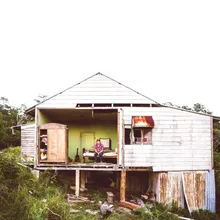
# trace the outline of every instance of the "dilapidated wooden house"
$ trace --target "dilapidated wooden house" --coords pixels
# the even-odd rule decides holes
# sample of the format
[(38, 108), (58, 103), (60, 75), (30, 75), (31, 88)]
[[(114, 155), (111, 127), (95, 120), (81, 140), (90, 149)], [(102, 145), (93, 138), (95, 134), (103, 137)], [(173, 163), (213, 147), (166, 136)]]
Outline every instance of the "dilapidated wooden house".
[[(126, 191), (134, 189), (140, 184), (145, 191), (153, 191), (158, 202), (170, 203), (175, 200), (178, 205), (192, 210), (200, 208), (215, 211), (215, 185), (213, 165), (213, 120), (218, 119), (210, 115), (201, 114), (171, 107), (164, 106), (103, 74), (98, 73), (28, 109), (26, 113), (35, 117), (34, 138), (35, 169), (42, 170), (49, 169), (61, 171), (73, 171), (75, 175), (76, 194), (79, 195), (79, 187), (84, 185), (87, 173), (99, 171), (107, 172), (111, 171), (119, 174), (120, 192), (120, 201), (126, 201)], [(93, 146), (97, 138), (101, 138), (105, 148), (104, 163), (93, 163)], [(46, 150), (44, 154), (41, 147), (42, 142)]]

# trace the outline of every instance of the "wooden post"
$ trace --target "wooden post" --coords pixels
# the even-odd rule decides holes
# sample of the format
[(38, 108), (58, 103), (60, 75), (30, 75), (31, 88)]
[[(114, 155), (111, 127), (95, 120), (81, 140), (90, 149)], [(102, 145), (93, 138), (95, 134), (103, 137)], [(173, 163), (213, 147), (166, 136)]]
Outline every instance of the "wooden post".
[(121, 127), (120, 120), (120, 112), (117, 112), (117, 144), (118, 142), (117, 147), (117, 165), (119, 165), (120, 155), (120, 125)]
[(85, 189), (86, 173), (85, 172), (87, 171), (81, 171), (81, 176), (80, 187), (83, 189)]
[(79, 197), (80, 185), (80, 170), (78, 169), (76, 169), (75, 174), (75, 194), (78, 198)]
[(120, 191), (120, 202), (123, 201), (125, 201), (126, 185), (126, 170), (122, 170), (121, 172), (121, 176)]

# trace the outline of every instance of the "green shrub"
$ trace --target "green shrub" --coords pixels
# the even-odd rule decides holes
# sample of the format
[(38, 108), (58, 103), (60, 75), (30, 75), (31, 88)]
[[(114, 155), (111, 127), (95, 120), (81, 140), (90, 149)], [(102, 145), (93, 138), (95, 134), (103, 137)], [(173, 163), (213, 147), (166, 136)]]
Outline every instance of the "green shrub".
[(136, 210), (136, 214), (138, 214), (138, 219), (143, 220), (147, 219), (152, 220), (159, 220), (157, 219), (164, 220), (177, 220), (178, 218), (178, 216), (170, 212), (170, 206), (160, 203), (154, 202), (156, 203), (147, 204), (142, 208)]
[(39, 179), (35, 178), (35, 177), (31, 172), (29, 168), (24, 167), (19, 164), (20, 160), (20, 148), (9, 148), (4, 150), (2, 154), (0, 154), (0, 183), (1, 181), (0, 190), (0, 219), (9, 220), (34, 220), (57, 219), (69, 220), (71, 216), (70, 215), (70, 208), (68, 203), (66, 202), (65, 195), (63, 188), (57, 184), (56, 180), (56, 176), (52, 173), (48, 171), (43, 172)]
[(101, 190), (95, 190), (97, 191), (93, 191), (91, 194), (91, 200), (93, 200), (97, 202), (102, 201), (102, 202), (106, 200), (106, 192)]
[(199, 209), (198, 211), (193, 211), (191, 214), (191, 218), (193, 218), (195, 220), (220, 220), (220, 217), (215, 213), (209, 212), (211, 211)]

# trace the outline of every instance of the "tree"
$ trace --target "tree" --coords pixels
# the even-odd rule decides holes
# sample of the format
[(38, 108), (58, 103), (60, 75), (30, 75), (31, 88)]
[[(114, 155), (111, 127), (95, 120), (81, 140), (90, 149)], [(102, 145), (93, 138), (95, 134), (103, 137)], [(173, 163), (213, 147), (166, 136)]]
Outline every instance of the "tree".
[(26, 109), (27, 111), (27, 106), (23, 104), (21, 104), (20, 108), (18, 110), (17, 121), (17, 125), (20, 125), (29, 123), (33, 123), (34, 121), (34, 117), (33, 117), (29, 115), (25, 114)]
[(199, 103), (197, 103), (193, 105), (193, 109), (194, 111), (208, 114), (212, 114), (212, 112), (208, 110), (205, 106)]
[(196, 103), (191, 107), (190, 107), (187, 105), (179, 106), (170, 102), (167, 102), (162, 105), (169, 106), (182, 109), (190, 111), (194, 111), (195, 112), (209, 114), (211, 115), (213, 113), (205, 107), (205, 106), (200, 103)]
[(10, 146), (16, 146), (20, 145), (20, 131), (16, 131), (14, 136), (12, 133), (11, 127), (16, 125), (17, 123), (17, 121), (18, 109), (14, 107), (9, 106), (8, 103), (8, 99), (1, 97), (0, 100), (1, 101), (0, 108), (0, 149), (6, 148)]
[(48, 96), (44, 94), (40, 94), (37, 96), (38, 97), (34, 99), (35, 102), (40, 103), (46, 100)]

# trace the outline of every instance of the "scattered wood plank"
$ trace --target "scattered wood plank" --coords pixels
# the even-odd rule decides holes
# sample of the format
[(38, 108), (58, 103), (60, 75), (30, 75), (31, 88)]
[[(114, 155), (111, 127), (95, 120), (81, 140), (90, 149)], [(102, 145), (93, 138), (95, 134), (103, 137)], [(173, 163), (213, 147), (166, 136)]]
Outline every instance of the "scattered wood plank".
[(68, 203), (73, 204), (85, 203), (89, 203), (91, 201), (86, 197), (78, 196), (71, 194), (67, 194), (67, 199)]
[(134, 210), (134, 209), (141, 208), (141, 206), (136, 204), (125, 201), (120, 201), (119, 205), (126, 208)]

